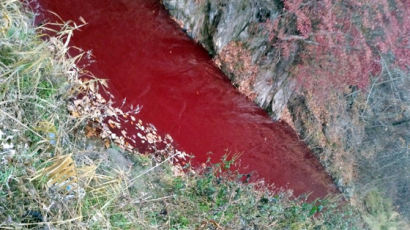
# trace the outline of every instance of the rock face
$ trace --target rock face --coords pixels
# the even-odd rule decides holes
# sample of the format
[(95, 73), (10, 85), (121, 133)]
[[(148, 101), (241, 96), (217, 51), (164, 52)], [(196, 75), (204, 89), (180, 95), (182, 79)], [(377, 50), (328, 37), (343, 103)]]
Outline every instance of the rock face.
[[(348, 87), (342, 92), (326, 92), (327, 103), (320, 102), (307, 90), (295, 91), (295, 81), (289, 73), (292, 66), (297, 62), (299, 47), (297, 41), (291, 41), (286, 48), (275, 46), (275, 38), (272, 34), (271, 25), (283, 10), (282, 1), (262, 0), (162, 0), (164, 5), (175, 19), (192, 38), (204, 46), (220, 67), (238, 89), (270, 113), (273, 119), (281, 119), (288, 122), (315, 153), (345, 195), (355, 201), (365, 200), (374, 190), (393, 201), (394, 206), (398, 208), (405, 218), (409, 218), (410, 208), (410, 161), (409, 157), (410, 129), (410, 79), (407, 73), (397, 70), (384, 70), (366, 93), (354, 87)], [(296, 34), (296, 26), (290, 19), (286, 22), (279, 21), (275, 29), (284, 28), (287, 34)]]
[[(271, 112), (273, 117), (278, 119), (290, 96), (293, 88), (293, 84), (288, 75), (288, 69), (294, 61), (297, 47), (292, 47), (291, 54), (285, 57), (274, 47), (271, 36), (267, 28), (268, 22), (276, 20), (280, 13), (280, 7), (273, 1), (264, 0), (244, 1), (205, 1), (183, 0), (164, 0), (163, 3), (173, 17), (180, 23), (190, 36), (204, 46), (215, 59), (222, 69), (239, 89), (263, 108)], [(290, 31), (292, 26), (288, 25)]]

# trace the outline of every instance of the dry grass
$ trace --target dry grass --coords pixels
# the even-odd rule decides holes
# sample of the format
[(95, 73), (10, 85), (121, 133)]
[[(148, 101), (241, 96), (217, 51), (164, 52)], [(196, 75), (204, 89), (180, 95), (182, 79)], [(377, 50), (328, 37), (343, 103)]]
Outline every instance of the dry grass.
[[(81, 81), (78, 76), (85, 74), (75, 65), (83, 54), (73, 57), (69, 57), (69, 41), (74, 31), (82, 26), (69, 21), (60, 24), (56, 23), (35, 28), (33, 24), (33, 15), (24, 9), (19, 1), (7, 0), (0, 3), (1, 18), (0, 51), (0, 144), (0, 177), (2, 178), (0, 186), (0, 227), (20, 228), (24, 227), (70, 225), (83, 219), (81, 211), (81, 200), (91, 180), (95, 180), (92, 168), (77, 168), (73, 156), (79, 154), (84, 148), (82, 130), (89, 118), (85, 116), (77, 117), (71, 116), (67, 109), (70, 102), (80, 93), (92, 90), (89, 82)], [(93, 187), (93, 192), (106, 190), (104, 183), (110, 182), (110, 186), (114, 186), (114, 182), (101, 177), (97, 183), (99, 187)], [(52, 36), (41, 34), (44, 32), (55, 34)], [(55, 30), (49, 28), (60, 28)]]

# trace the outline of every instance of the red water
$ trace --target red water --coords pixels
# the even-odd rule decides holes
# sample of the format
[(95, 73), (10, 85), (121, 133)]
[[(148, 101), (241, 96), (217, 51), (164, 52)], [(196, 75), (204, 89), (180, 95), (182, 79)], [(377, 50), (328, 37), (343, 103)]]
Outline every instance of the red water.
[[(311, 198), (322, 197), (337, 190), (319, 163), (303, 143), (299, 141), (293, 130), (284, 123), (272, 121), (264, 111), (235, 90), (228, 79), (217, 69), (204, 49), (187, 37), (171, 19), (158, 0), (38, 0), (42, 9), (54, 11), (64, 19), (78, 21), (81, 15), (89, 24), (75, 33), (70, 45), (78, 46), (85, 50), (91, 50), (96, 61), (87, 68), (97, 76), (109, 79), (110, 89), (119, 100), (127, 98), (127, 104), (142, 105), (143, 108), (139, 115), (142, 120), (153, 123), (161, 133), (170, 133), (179, 148), (195, 155), (194, 163), (205, 162), (209, 156), (208, 152), (213, 152), (211, 158), (218, 161), (227, 150), (232, 153), (241, 153), (241, 172), (247, 173), (253, 171), (267, 182), (294, 190), (296, 194), (313, 192)], [(55, 19), (48, 14), (50, 21)]]

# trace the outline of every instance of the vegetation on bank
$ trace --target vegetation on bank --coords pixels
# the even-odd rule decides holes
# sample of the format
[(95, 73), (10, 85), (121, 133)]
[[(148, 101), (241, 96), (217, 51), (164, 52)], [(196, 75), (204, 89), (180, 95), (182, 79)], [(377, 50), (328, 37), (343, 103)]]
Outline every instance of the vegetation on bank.
[[(409, 4), (399, 0), (349, 1), (326, 0), (320, 1), (298, 0), (283, 0), (283, 15), (296, 25), (300, 50), (299, 59), (291, 72), (301, 87), (301, 96), (294, 97), (288, 104), (292, 114), (295, 127), (311, 148), (317, 149), (316, 154), (336, 183), (346, 196), (365, 207), (368, 200), (374, 200), (376, 193), (380, 203), (393, 203), (394, 209), (399, 212), (402, 218), (409, 222), (410, 218), (409, 199), (409, 185), (408, 168), (410, 164), (408, 156), (409, 138), (409, 122), (410, 53), (408, 36), (410, 32)], [(284, 49), (293, 41), (281, 41), (280, 37), (287, 33), (285, 26), (282, 31), (272, 30)], [(398, 214), (387, 210), (384, 215), (390, 215), (392, 219), (396, 219)], [(388, 222), (383, 218), (378, 218), (381, 224)]]
[[(132, 154), (101, 140), (86, 139), (88, 122), (103, 121), (90, 114), (69, 112), (68, 108), (76, 98), (95, 92), (95, 79), (81, 81), (78, 76), (86, 74), (75, 65), (82, 56), (70, 57), (68, 43), (73, 31), (80, 26), (70, 22), (58, 25), (62, 29), (53, 36), (40, 35), (47, 27), (34, 28), (33, 14), (23, 9), (19, 0), (5, 0), (0, 3), (0, 116), (0, 228), (9, 229), (21, 228), (50, 229), (240, 229), (362, 229), (361, 218), (358, 212), (334, 198), (309, 203), (302, 197), (295, 199), (286, 191), (272, 193), (260, 183), (241, 183), (242, 175), (228, 170), (233, 162), (223, 159), (220, 164), (206, 166), (197, 172), (186, 168), (184, 173), (170, 162), (172, 157), (158, 159), (148, 155)], [(110, 115), (111, 103), (99, 102), (98, 115), (103, 118)]]

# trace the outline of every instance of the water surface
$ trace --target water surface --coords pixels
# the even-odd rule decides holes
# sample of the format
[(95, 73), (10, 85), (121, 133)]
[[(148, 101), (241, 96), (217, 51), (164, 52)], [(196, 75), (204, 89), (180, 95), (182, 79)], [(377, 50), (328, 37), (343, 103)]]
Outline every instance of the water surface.
[[(77, 31), (70, 44), (86, 50), (91, 50), (95, 60), (88, 68), (96, 76), (109, 79), (110, 89), (119, 101), (127, 97), (127, 104), (142, 105), (143, 109), (139, 115), (140, 120), (154, 124), (161, 133), (169, 133), (174, 139), (178, 148), (195, 155), (194, 163), (199, 164), (205, 162), (210, 155), (215, 162), (227, 151), (233, 153), (241, 153), (241, 172), (246, 173), (253, 171), (267, 182), (283, 187), (293, 189), (296, 194), (312, 192), (312, 198), (321, 197), (336, 190), (330, 179), (314, 156), (298, 138), (292, 129), (284, 123), (272, 121), (267, 114), (244, 96), (237, 92), (228, 79), (215, 66), (205, 50), (186, 36), (172, 20), (157, 0), (38, 0), (42, 9), (55, 12), (65, 20), (79, 21), (81, 15), (89, 24)], [(51, 14), (44, 14), (51, 20), (56, 20)]]

